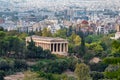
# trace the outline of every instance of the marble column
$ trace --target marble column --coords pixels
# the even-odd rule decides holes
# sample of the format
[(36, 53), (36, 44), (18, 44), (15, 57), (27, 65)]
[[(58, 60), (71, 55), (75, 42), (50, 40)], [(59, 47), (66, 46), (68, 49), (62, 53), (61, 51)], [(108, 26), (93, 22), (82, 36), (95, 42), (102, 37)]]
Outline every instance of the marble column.
[(58, 43), (56, 43), (56, 52), (58, 52)]
[(51, 48), (51, 42), (49, 45), (49, 50), (52, 51)]
[(62, 53), (64, 50), (64, 44), (62, 42)]
[(55, 52), (55, 45), (54, 42), (52, 48), (53, 46), (53, 52)]
[(60, 52), (60, 43), (58, 43), (58, 52)]
[(65, 43), (63, 43), (63, 52), (65, 52)]
[(65, 42), (65, 53), (67, 51), (66, 44)]
[(65, 52), (68, 52), (68, 44), (66, 44), (67, 51)]
[(62, 43), (60, 43), (60, 52), (62, 52)]

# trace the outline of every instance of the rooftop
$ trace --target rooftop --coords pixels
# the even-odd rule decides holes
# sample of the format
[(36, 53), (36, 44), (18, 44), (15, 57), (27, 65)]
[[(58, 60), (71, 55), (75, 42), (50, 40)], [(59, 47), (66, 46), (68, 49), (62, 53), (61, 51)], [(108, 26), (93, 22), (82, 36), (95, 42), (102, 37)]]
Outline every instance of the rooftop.
[(43, 41), (52, 42), (63, 42), (63, 41), (67, 43), (67, 41), (68, 40), (57, 37), (56, 38), (50, 37), (45, 37), (34, 35), (26, 38), (27, 39), (33, 38), (31, 39), (35, 40)]
[(84, 20), (80, 23), (85, 24), (89, 24), (88, 21)]

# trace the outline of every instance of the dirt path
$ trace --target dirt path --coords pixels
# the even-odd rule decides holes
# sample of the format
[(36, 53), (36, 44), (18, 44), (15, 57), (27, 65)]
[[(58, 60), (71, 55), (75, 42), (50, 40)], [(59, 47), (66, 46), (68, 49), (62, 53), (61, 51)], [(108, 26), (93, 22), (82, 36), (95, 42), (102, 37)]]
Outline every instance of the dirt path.
[(68, 75), (66, 76), (71, 76), (76, 77), (75, 73), (69, 70), (65, 71), (64, 74)]
[(10, 75), (3, 78), (6, 80), (23, 80), (24, 78), (24, 73), (20, 72), (17, 73), (13, 75)]

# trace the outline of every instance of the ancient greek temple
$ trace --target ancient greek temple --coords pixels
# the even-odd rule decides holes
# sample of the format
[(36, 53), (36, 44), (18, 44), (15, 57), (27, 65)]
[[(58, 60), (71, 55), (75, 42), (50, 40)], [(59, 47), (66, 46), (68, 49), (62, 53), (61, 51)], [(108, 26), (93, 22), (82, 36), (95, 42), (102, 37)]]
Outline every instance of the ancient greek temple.
[(53, 54), (66, 55), (67, 55), (68, 51), (68, 41), (66, 39), (58, 38), (44, 37), (38, 36), (32, 35), (34, 36), (26, 37), (26, 42), (27, 46), (29, 44), (27, 43), (31, 41), (31, 37), (32, 39), (35, 43), (36, 46), (40, 46), (44, 49), (42, 50), (50, 50)]

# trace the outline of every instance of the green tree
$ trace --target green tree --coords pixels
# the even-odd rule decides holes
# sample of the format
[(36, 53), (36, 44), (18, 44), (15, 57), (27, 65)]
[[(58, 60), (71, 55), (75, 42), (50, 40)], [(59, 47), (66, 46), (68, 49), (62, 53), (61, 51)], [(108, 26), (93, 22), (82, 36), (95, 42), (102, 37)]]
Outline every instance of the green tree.
[(70, 43), (74, 44), (74, 39), (75, 39), (77, 35), (73, 32), (72, 34), (68, 39)]
[(52, 59), (56, 57), (52, 54), (51, 53), (49, 50), (43, 50), (43, 48), (39, 46), (40, 47), (35, 46), (35, 42), (31, 39), (30, 43), (29, 41), (28, 43), (29, 43), (27, 47), (26, 59), (27, 58), (36, 58), (47, 59), (45, 58), (50, 59)]
[(112, 52), (113, 54), (120, 53), (120, 41), (119, 41), (116, 40), (112, 42)]
[(40, 28), (40, 31), (36, 32), (35, 31), (35, 35), (42, 36), (42, 32)]
[(101, 46), (99, 42), (94, 42), (92, 43), (87, 45), (87, 47), (91, 50), (96, 51), (94, 52), (98, 53), (103, 51), (103, 47)]
[(76, 65), (78, 62), (78, 60), (76, 58), (72, 57), (71, 57), (66, 61), (68, 61), (68, 65), (70, 70), (73, 71), (75, 70)]
[(0, 71), (0, 80), (4, 80), (5, 72), (4, 71)]
[(43, 49), (41, 47), (37, 47), (36, 48), (35, 43), (32, 39), (32, 37), (30, 42), (28, 42), (27, 50), (26, 57), (27, 58), (37, 58), (43, 53)]
[(18, 36), (20, 33), (19, 32), (15, 30), (13, 30), (6, 32), (6, 35), (9, 36)]
[(68, 55), (72, 55), (74, 52), (74, 46), (75, 48), (74, 44), (68, 44), (68, 51), (70, 54)]
[(86, 52), (85, 41), (85, 34), (81, 31), (77, 32), (77, 33), (81, 38), (81, 44), (79, 48), (80, 48), (79, 53), (81, 55), (78, 55), (82, 57)]
[(54, 35), (54, 37), (60, 37), (66, 39), (67, 35), (67, 31), (65, 27), (64, 29), (61, 29), (57, 31)]
[[(85, 39), (86, 43), (90, 43), (100, 41), (103, 37), (103, 35), (89, 35), (85, 37)], [(106, 35), (105, 37), (107, 37)]]
[(11, 36), (13, 37), (10, 36), (8, 37), (6, 37), (5, 40), (9, 42), (9, 51), (10, 53), (14, 53), (18, 54), (19, 52), (22, 53), (24, 49), (25, 44), (23, 44), (25, 43), (18, 38), (19, 37)]
[(109, 65), (102, 62), (98, 62), (100, 63), (91, 63), (89, 64), (91, 71), (104, 72), (104, 71), (108, 66)]
[(18, 35), (19, 38), (23, 40), (25, 40), (25, 38), (29, 35), (26, 33), (22, 33)]
[(112, 57), (114, 58), (105, 58), (104, 61), (106, 64), (110, 64), (112, 66), (108, 66), (108, 69), (107, 67), (104, 73), (105, 77), (109, 79), (113, 79), (120, 80), (120, 58), (118, 57), (119, 58)]
[(25, 60), (17, 60), (17, 58), (14, 62), (14, 69), (17, 70), (27, 70), (28, 65), (27, 64)]
[(6, 35), (6, 33), (2, 31), (0, 31), (0, 40), (2, 40)]
[(71, 36), (73, 31), (72, 26), (70, 26), (67, 30), (67, 35), (68, 37)]
[(79, 35), (77, 35), (74, 40), (75, 45), (78, 46), (80, 45), (81, 41), (81, 39)]
[[(119, 56), (114, 56), (116, 57), (112, 57), (108, 58), (110, 57), (104, 59), (103, 61), (107, 64), (111, 65), (109, 67), (108, 65), (108, 69), (107, 67), (104, 73), (106, 78), (107, 77), (109, 79), (113, 79), (120, 80), (120, 60)], [(120, 41), (118, 40), (114, 40), (112, 43), (112, 54), (119, 54), (120, 52)], [(112, 68), (111, 66), (112, 64)]]
[(3, 39), (4, 40), (0, 41), (0, 56), (2, 56), (6, 55), (9, 50), (9, 42)]
[(96, 45), (96, 47), (94, 47), (95, 52), (98, 52), (96, 53), (101, 52), (103, 51), (103, 49), (101, 45), (100, 45)]
[(88, 35), (90, 36), (87, 36), (85, 40), (87, 44), (88, 43), (92, 43), (94, 38), (92, 35)]
[(0, 27), (0, 31), (4, 31), (4, 29), (1, 25)]
[(104, 74), (101, 72), (94, 71), (90, 73), (90, 74), (92, 78), (92, 80), (95, 80), (104, 79)]
[(32, 37), (30, 42), (28, 42), (28, 47), (27, 45), (28, 50), (33, 50), (35, 47), (35, 43), (32, 39)]
[(52, 35), (51, 31), (49, 29), (45, 28), (42, 30), (42, 36), (47, 37), (51, 37)]
[(5, 54), (6, 54), (8, 47), (8, 43), (9, 42), (5, 41), (6, 33), (2, 31), (0, 31), (0, 56), (4, 55)]
[(90, 73), (89, 75), (90, 69), (89, 68), (86, 64), (82, 63), (81, 64), (77, 64), (75, 70), (75, 72), (78, 78), (78, 80), (89, 80), (90, 76)]

